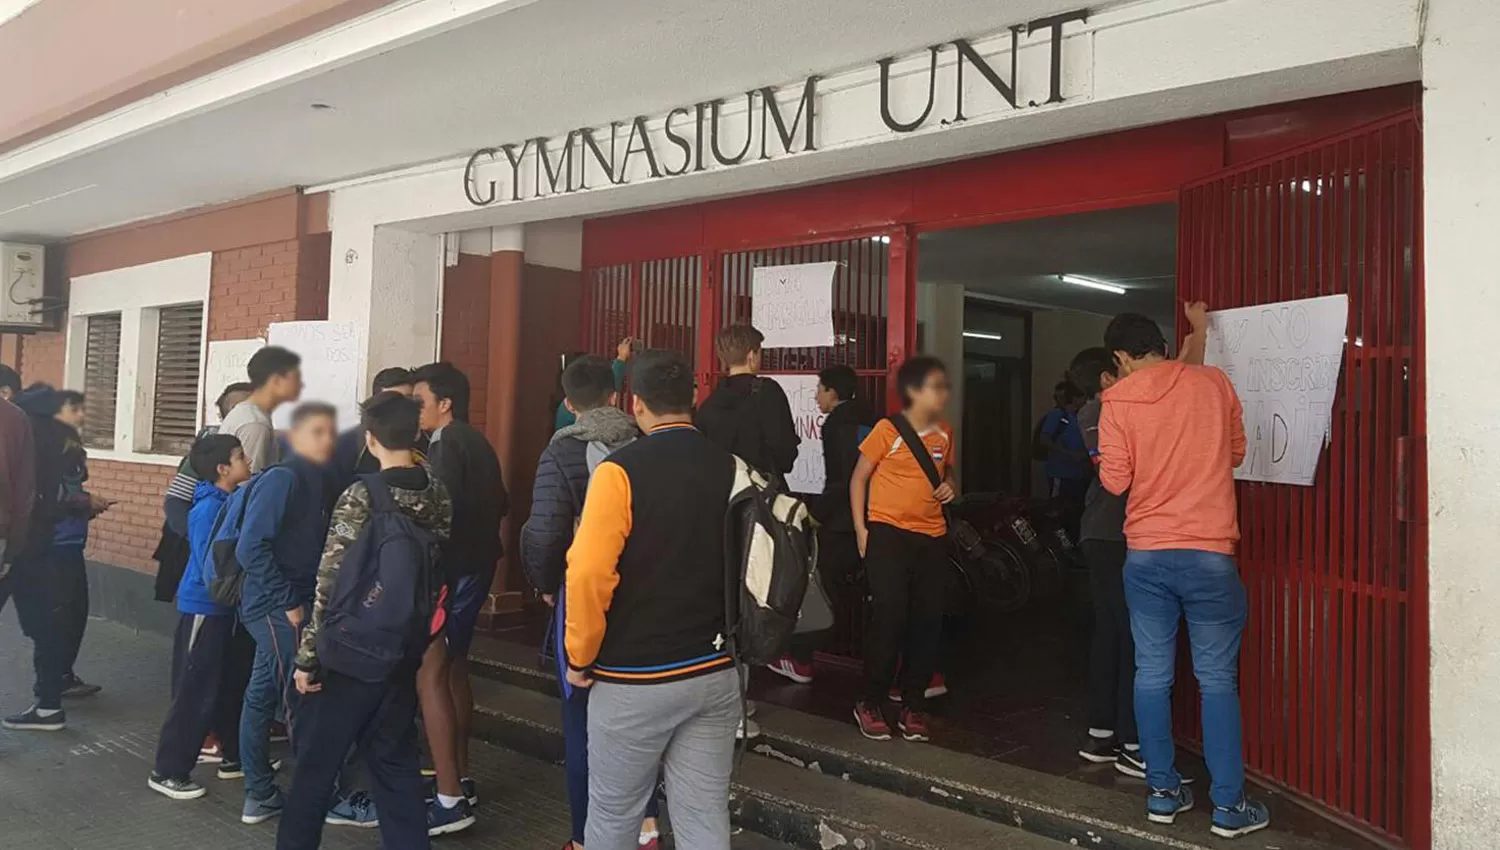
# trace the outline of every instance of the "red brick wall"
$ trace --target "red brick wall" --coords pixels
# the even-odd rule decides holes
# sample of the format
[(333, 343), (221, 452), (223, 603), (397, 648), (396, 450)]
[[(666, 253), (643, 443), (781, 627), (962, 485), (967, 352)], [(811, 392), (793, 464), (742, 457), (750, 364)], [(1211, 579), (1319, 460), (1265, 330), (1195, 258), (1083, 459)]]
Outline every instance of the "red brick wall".
[(470, 424), (482, 432), (486, 429), (488, 402), (487, 393), (489, 355), (490, 257), (461, 254), (458, 265), (445, 268), (440, 349), (442, 359), (452, 362), (468, 376), (471, 389)]
[(66, 345), (66, 334), (61, 331), (23, 336), (19, 345), (20, 352), (18, 369), (24, 384), (42, 381), (61, 387), (64, 382), (64, 372)]
[(175, 467), (96, 460), (89, 461), (89, 490), (119, 502), (115, 506), (92, 522), (86, 556), (93, 560), (154, 574), (157, 566), (150, 558), (160, 534), (163, 518), (161, 508), (164, 491), (175, 473)]
[(298, 285), (298, 239), (213, 253), (207, 336), (210, 341), (264, 337), (269, 323), (290, 320), (295, 317)]

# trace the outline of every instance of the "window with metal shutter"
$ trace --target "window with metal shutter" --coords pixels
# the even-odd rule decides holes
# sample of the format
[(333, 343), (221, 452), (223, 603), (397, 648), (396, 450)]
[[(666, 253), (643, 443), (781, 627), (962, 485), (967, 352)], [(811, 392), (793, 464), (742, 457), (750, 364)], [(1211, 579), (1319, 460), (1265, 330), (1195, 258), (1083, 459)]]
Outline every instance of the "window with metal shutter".
[(91, 316), (87, 319), (84, 388), (86, 399), (86, 415), (82, 434), (85, 445), (92, 448), (114, 449), (117, 381), (119, 370), (121, 327), (121, 316), (117, 313)]
[(166, 454), (183, 454), (190, 448), (198, 429), (198, 403), (203, 315), (202, 303), (160, 308), (159, 313), (154, 414), (152, 420), (151, 451)]

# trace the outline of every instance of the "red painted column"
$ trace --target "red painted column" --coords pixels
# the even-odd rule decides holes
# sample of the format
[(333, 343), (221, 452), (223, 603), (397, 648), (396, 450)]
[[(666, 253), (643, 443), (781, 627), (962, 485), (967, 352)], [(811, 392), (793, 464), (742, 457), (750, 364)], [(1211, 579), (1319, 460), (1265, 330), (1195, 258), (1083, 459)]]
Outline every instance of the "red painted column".
[[(517, 421), (518, 381), (521, 360), (522, 290), (524, 275), (524, 252), (516, 250), (505, 250), (491, 254), (487, 391), (486, 432), (498, 456), (509, 489), (515, 490), (511, 472), (519, 465), (513, 424)], [(519, 610), (522, 599), (521, 588), (511, 585), (509, 563), (517, 554), (520, 521), (509, 517), (501, 528), (507, 556), (496, 572), (491, 591), (495, 614)]]

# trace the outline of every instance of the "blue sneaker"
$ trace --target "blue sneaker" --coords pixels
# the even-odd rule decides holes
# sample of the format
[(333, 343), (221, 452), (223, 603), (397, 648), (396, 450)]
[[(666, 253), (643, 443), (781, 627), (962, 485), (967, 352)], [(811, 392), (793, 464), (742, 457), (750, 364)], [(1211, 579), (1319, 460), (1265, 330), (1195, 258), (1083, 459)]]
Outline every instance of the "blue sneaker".
[(284, 797), (279, 789), (273, 787), (272, 794), (264, 800), (258, 800), (247, 795), (241, 817), (242, 823), (252, 825), (264, 822), (280, 815), (285, 805)]
[(1242, 799), (1238, 805), (1230, 808), (1215, 806), (1212, 816), (1211, 834), (1223, 838), (1237, 838), (1268, 827), (1270, 819), (1267, 807), (1260, 802)]
[(428, 833), (430, 837), (461, 832), (476, 823), (471, 809), (466, 800), (460, 799), (453, 808), (444, 807), (438, 800), (434, 799), (428, 803), (427, 811)]
[(1194, 804), (1191, 789), (1184, 785), (1175, 790), (1152, 789), (1148, 795), (1147, 806), (1147, 815), (1150, 822), (1162, 824), (1173, 824), (1177, 815), (1192, 809)]
[(329, 825), (362, 828), (378, 828), (379, 822), (373, 800), (364, 791), (357, 791), (337, 801), (325, 815), (325, 823)]

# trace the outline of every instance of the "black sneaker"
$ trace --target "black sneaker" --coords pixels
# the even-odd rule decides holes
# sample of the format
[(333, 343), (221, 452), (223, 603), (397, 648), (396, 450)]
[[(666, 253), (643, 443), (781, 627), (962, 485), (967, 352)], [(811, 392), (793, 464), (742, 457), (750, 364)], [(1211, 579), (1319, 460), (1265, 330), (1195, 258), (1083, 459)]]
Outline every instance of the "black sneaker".
[(148, 787), (174, 800), (186, 800), (198, 798), (205, 794), (205, 789), (187, 778), (170, 778), (162, 776), (153, 771), (148, 778)]
[(7, 717), (0, 721), (0, 725), (7, 729), (33, 731), (60, 731), (66, 727), (66, 720), (65, 713), (61, 710), (53, 711), (42, 717), (37, 706), (34, 705), (25, 712)]
[(71, 672), (64, 676), (61, 696), (65, 698), (81, 698), (88, 697), (98, 694), (103, 688), (96, 684), (87, 683)]
[(475, 780), (471, 778), (463, 778), (461, 781), (461, 788), (466, 799), (471, 808), (479, 806), (479, 797), (477, 793), (477, 784)]
[(1098, 737), (1090, 734), (1078, 751), (1078, 755), (1086, 761), (1097, 764), (1102, 764), (1114, 762), (1116, 758), (1116, 753), (1120, 746), (1116, 738), (1112, 735), (1108, 737)]
[(1135, 778), (1146, 779), (1146, 765), (1138, 747), (1133, 749), (1120, 745), (1115, 748), (1113, 761), (1116, 770), (1121, 774)]

